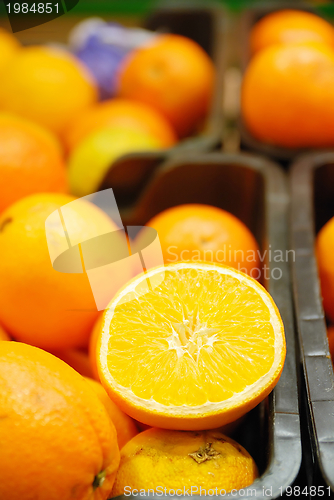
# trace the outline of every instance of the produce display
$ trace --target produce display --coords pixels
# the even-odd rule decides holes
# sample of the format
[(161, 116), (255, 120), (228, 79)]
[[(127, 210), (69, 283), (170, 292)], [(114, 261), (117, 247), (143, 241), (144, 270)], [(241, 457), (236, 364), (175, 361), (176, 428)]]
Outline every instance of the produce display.
[[(220, 130), (226, 151), (210, 153), (201, 144), (205, 123), (220, 97), (221, 115), (224, 95), (218, 62), (203, 44), (179, 33), (180, 28), (151, 30), (139, 27), (93, 17), (68, 28), (67, 43), (23, 43), (8, 30), (0, 27), (0, 500), (107, 500), (120, 496), (148, 496), (148, 490), (159, 496), (251, 496), (247, 488), (261, 486), (263, 496), (271, 499), (305, 486), (303, 475), (291, 477), (290, 484), (267, 485), (278, 445), (271, 429), (278, 427), (288, 446), (301, 410), (290, 407), (289, 390), (279, 379), (288, 370), (294, 383), (294, 341), (287, 308), (294, 309), (288, 292), (285, 303), (276, 299), (287, 290), (279, 287), (290, 246), (285, 231), (285, 185), (269, 188), (264, 171), (284, 166), (262, 166), (260, 157), (228, 152), (228, 125)], [(334, 147), (334, 26), (308, 9), (273, 9), (254, 23), (246, 43), (251, 57), (242, 78), (240, 94), (241, 118), (249, 133), (262, 144), (305, 150)], [(318, 232), (315, 246), (330, 350), (334, 363), (334, 215)], [(193, 175), (188, 169), (172, 194), (167, 189), (177, 161), (186, 165), (200, 155), (207, 159), (208, 173), (203, 174), (203, 188), (188, 189)], [(164, 152), (165, 163), (129, 164), (123, 176), (118, 159), (157, 151)], [(226, 184), (222, 191), (210, 160), (228, 157), (238, 173), (233, 179), (224, 163)], [(99, 205), (94, 195), (104, 193), (105, 185), (116, 194), (116, 209)], [(152, 195), (162, 177), (166, 182), (166, 206)], [(278, 276), (262, 274), (267, 263), (277, 263)], [(249, 159), (252, 169), (236, 163), (235, 154)], [(269, 195), (279, 201), (277, 213), (270, 213)], [(94, 269), (99, 269), (105, 281), (94, 281)], [(133, 178), (137, 189), (126, 191)], [(259, 435), (259, 450), (253, 445)], [(293, 469), (293, 463), (278, 466)], [(110, 172), (118, 173), (110, 182)]]
[(241, 99), (242, 117), (249, 132), (257, 139), (268, 144), (290, 148), (317, 148), (334, 146), (333, 124), (334, 120), (333, 110), (334, 92), (332, 83), (334, 75), (334, 27), (312, 14), (284, 10), (263, 18), (253, 29), (251, 36), (251, 46), (254, 53), (244, 74)]

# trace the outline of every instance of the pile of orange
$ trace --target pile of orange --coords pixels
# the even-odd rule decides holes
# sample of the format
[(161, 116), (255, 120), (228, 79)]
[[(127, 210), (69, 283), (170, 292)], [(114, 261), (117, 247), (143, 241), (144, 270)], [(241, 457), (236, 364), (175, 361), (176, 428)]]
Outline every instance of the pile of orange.
[[(215, 262), (187, 261), (147, 269), (146, 274), (129, 269), (134, 276), (116, 293), (102, 315), (98, 314), (86, 273), (58, 272), (52, 268), (52, 258), (66, 252), (63, 224), (73, 245), (96, 234), (114, 231), (115, 227), (108, 216), (88, 202), (62, 194), (35, 194), (18, 201), (5, 210), (0, 219), (0, 321), (4, 329), (0, 342), (0, 382), (5, 381), (1, 407), (8, 411), (8, 421), (0, 430), (6, 450), (14, 459), (1, 463), (3, 479), (0, 494), (8, 500), (18, 500), (28, 490), (43, 500), (65, 498), (68, 491), (75, 491), (75, 498), (108, 498), (126, 492), (125, 488), (183, 487), (184, 482), (228, 491), (249, 486), (259, 474), (251, 456), (235, 442), (214, 429), (235, 422), (267, 396), (279, 379), (285, 359), (284, 329), (279, 313), (271, 297), (257, 281), (237, 270), (241, 262), (228, 262), (237, 269)], [(222, 249), (222, 245), (258, 252), (257, 243), (248, 228), (231, 214), (215, 207), (195, 205), (175, 207), (161, 214), (148, 223), (160, 234), (164, 257), (168, 244), (177, 243), (180, 250)], [(15, 491), (11, 486), (11, 477), (19, 462), (26, 471)], [(74, 454), (78, 454), (75, 470), (68, 471)], [(41, 459), (44, 463), (43, 472), (36, 478)], [(54, 353), (56, 357), (33, 346), (39, 346)], [(8, 425), (15, 429), (8, 441)], [(39, 449), (40, 460), (34, 457), (33, 449)], [(213, 473), (218, 466), (222, 472), (218, 478)], [(162, 474), (169, 468), (171, 480)], [(130, 247), (135, 248), (137, 242), (130, 242)], [(7, 332), (17, 341), (12, 343)], [(86, 349), (90, 338), (89, 356)], [(90, 457), (83, 451), (89, 449)], [(17, 340), (34, 345), (21, 344)]]
[(41, 192), (54, 192), (64, 193), (68, 191), (67, 172), (60, 145), (55, 137), (48, 131), (33, 122), (18, 117), (14, 115), (0, 112), (0, 176), (1, 180), (0, 189), (0, 213), (16, 201), (31, 194)]
[[(7, 136), (12, 133), (12, 128), (1, 120), (1, 136), (7, 143), (5, 149), (0, 142), (0, 174), (6, 190), (0, 188), (0, 211), (17, 199), (34, 192), (53, 192), (64, 191), (68, 185), (73, 195), (83, 196), (96, 191), (113, 162), (120, 156), (138, 151), (173, 147), (180, 138), (201, 130), (204, 121), (210, 109), (215, 77), (213, 62), (203, 49), (195, 42), (188, 38), (172, 34), (156, 36), (150, 44), (131, 51), (119, 70), (118, 87), (115, 97), (105, 102), (98, 102), (97, 83), (84, 64), (72, 54), (62, 48), (54, 46), (21, 46), (14, 36), (0, 29), (0, 116), (4, 113), (23, 118), (22, 127), (27, 129), (28, 137), (18, 137), (9, 141)], [(50, 151), (46, 156), (45, 145), (40, 152), (31, 137), (33, 125), (57, 136), (64, 150), (57, 153)], [(70, 183), (60, 178), (59, 165), (68, 159)], [(4, 176), (1, 170), (1, 157), (6, 161)], [(27, 161), (28, 169), (22, 169), (22, 160)], [(95, 171), (94, 178), (89, 182), (89, 172)], [(12, 180), (13, 175), (19, 179), (17, 183)], [(45, 156), (39, 160), (38, 153)]]
[[(257, 464), (245, 449), (222, 432), (242, 424), (242, 418), (268, 395), (281, 376), (286, 352), (283, 322), (275, 303), (261, 283), (260, 248), (250, 229), (239, 219), (219, 207), (195, 204), (169, 208), (146, 223), (157, 232), (161, 246), (146, 249), (143, 231), (133, 241), (93, 202), (70, 195), (72, 162), (83, 152), (90, 171), (109, 168), (111, 131), (122, 131), (125, 152), (131, 152), (130, 136), (141, 134), (163, 149), (172, 146), (180, 139), (200, 130), (210, 105), (214, 84), (214, 65), (202, 48), (190, 39), (175, 35), (159, 35), (150, 43), (131, 52), (120, 69), (118, 96), (105, 102), (97, 102), (97, 84), (83, 65), (65, 50), (53, 47), (21, 47), (12, 36), (0, 31), (0, 252), (0, 499), (13, 500), (107, 499), (134, 489), (199, 487), (227, 492), (249, 486), (258, 476)], [(117, 265), (110, 266), (110, 235), (114, 236), (111, 249), (125, 250)]]
[(244, 76), (242, 91), (242, 115), (246, 126), (254, 137), (266, 143), (284, 147), (299, 148), (329, 147), (334, 145), (334, 28), (326, 21), (311, 13), (291, 10), (281, 10), (263, 17), (253, 28), (250, 41), (253, 55)]

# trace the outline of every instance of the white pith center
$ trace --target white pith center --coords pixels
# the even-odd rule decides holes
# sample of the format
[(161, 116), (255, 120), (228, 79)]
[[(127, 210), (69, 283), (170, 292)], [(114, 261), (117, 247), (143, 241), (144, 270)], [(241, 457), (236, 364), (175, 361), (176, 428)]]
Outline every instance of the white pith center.
[(188, 354), (197, 362), (201, 350), (205, 347), (208, 353), (212, 353), (212, 347), (214, 342), (219, 340), (216, 333), (221, 329), (208, 327), (206, 323), (199, 323), (198, 312), (195, 312), (191, 314), (187, 314), (188, 318), (184, 315), (182, 323), (171, 323), (172, 334), (165, 340), (167, 341), (169, 350), (175, 350), (178, 358)]
[[(117, 306), (122, 303), (128, 294), (136, 294), (142, 282), (153, 279), (162, 272), (160, 268), (155, 268), (135, 279), (116, 296), (106, 311), (104, 323), (100, 354), (102, 369), (108, 382), (120, 397), (127, 400), (133, 405), (139, 408), (145, 407), (146, 411), (165, 412), (172, 416), (186, 416), (193, 417), (202, 416), (214, 411), (220, 411), (244, 404), (245, 400), (267, 387), (282, 369), (282, 357), (277, 354), (269, 371), (265, 373), (257, 380), (240, 391), (223, 401), (212, 401), (208, 400), (204, 403), (193, 406), (185, 404), (161, 403), (156, 401), (153, 396), (149, 398), (136, 395), (131, 388), (116, 380), (108, 365), (108, 358), (110, 351), (110, 343), (109, 326), (113, 320)], [(178, 359), (186, 356), (195, 363), (200, 360), (200, 354), (203, 348), (210, 353), (217, 350), (219, 356), (219, 349), (215, 342), (225, 344), (228, 338), (224, 339), (228, 324), (215, 324), (215, 328), (209, 327), (206, 321), (199, 322), (198, 311), (201, 311), (202, 305), (195, 307), (190, 306), (191, 310), (183, 303), (181, 306), (183, 310), (182, 318), (180, 322), (165, 315), (164, 320), (164, 328), (168, 323), (168, 336), (164, 338), (166, 350), (170, 351), (174, 350), (177, 354)], [(285, 346), (284, 334), (277, 310), (264, 290), (255, 282), (247, 280), (247, 285), (260, 295), (270, 314), (269, 320), (275, 333), (274, 348), (277, 353)], [(199, 264), (179, 263), (164, 267), (164, 273), (170, 271), (179, 272), (189, 268), (204, 271), (208, 270), (208, 264)], [(238, 279), (241, 285), (246, 280), (233, 269), (224, 269), (211, 265), (209, 270), (216, 271), (224, 276)], [(196, 283), (197, 288), (200, 283)]]

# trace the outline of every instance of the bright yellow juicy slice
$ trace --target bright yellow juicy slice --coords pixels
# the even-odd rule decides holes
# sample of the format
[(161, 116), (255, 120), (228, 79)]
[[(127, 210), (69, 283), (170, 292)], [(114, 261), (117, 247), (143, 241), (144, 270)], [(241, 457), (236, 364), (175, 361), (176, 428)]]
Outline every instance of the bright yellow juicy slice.
[(111, 302), (104, 314), (100, 339), (98, 345), (98, 365), (102, 382), (112, 398), (123, 410), (138, 420), (152, 426), (177, 429), (205, 429), (217, 427), (233, 421), (251, 409), (269, 393), (277, 382), (283, 367), (285, 356), (285, 342), (283, 324), (276, 306), (267, 291), (257, 282), (244, 274), (226, 266), (206, 263), (177, 263), (156, 268), (130, 281)]

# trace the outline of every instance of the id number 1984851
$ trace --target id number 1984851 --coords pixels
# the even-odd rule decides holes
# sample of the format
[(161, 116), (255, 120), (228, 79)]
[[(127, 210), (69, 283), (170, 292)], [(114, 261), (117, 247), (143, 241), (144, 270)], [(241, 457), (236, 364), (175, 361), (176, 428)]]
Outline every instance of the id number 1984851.
[(59, 12), (59, 4), (50, 2), (46, 3), (41, 2), (30, 5), (27, 3), (17, 3), (11, 4), (5, 4), (8, 10), (8, 14), (26, 14), (30, 13), (33, 14), (37, 13), (42, 14), (50, 14), (54, 12), (58, 14)]
[(281, 495), (286, 494), (286, 496), (299, 497), (299, 496), (312, 497), (331, 497), (331, 489), (329, 485), (328, 487), (322, 486), (318, 486), (302, 487), (295, 485), (297, 486), (289, 486), (285, 488), (280, 487)]

